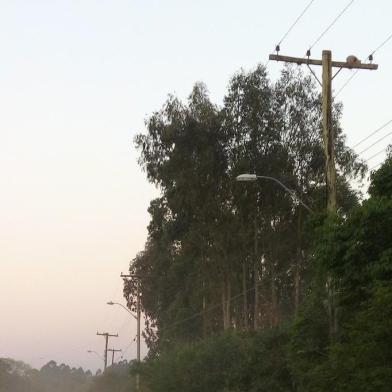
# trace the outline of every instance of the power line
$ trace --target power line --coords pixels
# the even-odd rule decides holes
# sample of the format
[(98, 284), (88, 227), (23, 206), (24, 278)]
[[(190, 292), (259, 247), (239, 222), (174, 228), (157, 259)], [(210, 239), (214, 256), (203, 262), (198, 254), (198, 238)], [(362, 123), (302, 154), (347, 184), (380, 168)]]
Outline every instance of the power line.
[(309, 52), (324, 36), (336, 23), (343, 15), (354, 2), (356, 0), (351, 0), (344, 8), (335, 18), (328, 26), (320, 35), (310, 47), (309, 48)]
[[(201, 315), (206, 314), (222, 306), (222, 302), (211, 306), (207, 309), (197, 312), (190, 316), (175, 322), (168, 326), (164, 328), (159, 330), (159, 332), (164, 332), (178, 325), (189, 321), (201, 316)], [(253, 291), (258, 287), (264, 283), (260, 282), (247, 290), (230, 298), (227, 302), (230, 303), (247, 294), (252, 291)]]
[(278, 43), (277, 46), (278, 47), (280, 46), (290, 33), (300, 20), (308, 10), (314, 2), (316, 0), (311, 0), (300, 14), (286, 32)]
[[(280, 46), (283, 42), (286, 39), (293, 29), (298, 23), (308, 10), (314, 2), (316, 0), (311, 0), (306, 6), (303, 10), (295, 20), (286, 32), (282, 37), (278, 43), (275, 48), (278, 53), (280, 50)], [(265, 66), (266, 68), (270, 61), (269, 58), (265, 64)]]
[[(206, 314), (222, 306), (222, 303), (221, 303), (210, 306), (209, 308), (195, 313), (190, 316), (183, 319), (177, 321), (164, 328), (160, 329), (159, 328), (159, 332), (164, 332), (176, 326), (194, 319), (201, 316), (201, 315)], [(232, 302), (254, 290), (258, 287), (264, 283), (260, 281), (260, 283), (250, 288), (244, 292), (242, 292), (233, 297), (230, 298), (227, 302), (231, 303)], [(129, 346), (131, 345), (133, 341), (129, 344)]]
[(383, 140), (387, 137), (391, 135), (392, 135), (392, 131), (390, 132), (382, 137), (382, 138), (379, 139), (375, 142), (359, 153), (359, 155), (360, 155), (367, 151), (375, 145), (382, 141)]
[(367, 59), (369, 59), (379, 50), (389, 42), (392, 38), (392, 34), (390, 34), (374, 51), (369, 55)]
[(123, 349), (122, 350), (121, 360), (123, 358), (125, 354), (136, 340), (137, 336), (135, 336), (133, 340)]
[[(392, 34), (390, 34), (386, 39), (371, 52), (372, 53), (368, 55), (364, 61), (368, 61), (368, 60), (372, 61), (373, 59), (374, 54), (377, 52), (389, 42), (392, 38)], [(348, 79), (338, 91), (335, 95), (335, 98), (341, 93), (358, 73), (358, 70), (356, 70)]]
[(377, 133), (382, 130), (390, 124), (392, 123), (392, 119), (390, 120), (380, 127), (378, 128), (370, 134), (355, 144), (352, 148), (356, 148), (357, 147), (365, 141), (369, 139), (371, 137)]
[(365, 160), (365, 162), (367, 162), (371, 160), (381, 154), (385, 152), (388, 148), (388, 146), (384, 148), (375, 154)]
[(339, 96), (339, 95), (347, 86), (358, 73), (360, 71), (356, 70), (348, 79), (343, 85), (337, 92), (335, 95), (335, 98)]
[(370, 168), (369, 171), (372, 171), (376, 168), (383, 164), (383, 162), (381, 162), (377, 164)]

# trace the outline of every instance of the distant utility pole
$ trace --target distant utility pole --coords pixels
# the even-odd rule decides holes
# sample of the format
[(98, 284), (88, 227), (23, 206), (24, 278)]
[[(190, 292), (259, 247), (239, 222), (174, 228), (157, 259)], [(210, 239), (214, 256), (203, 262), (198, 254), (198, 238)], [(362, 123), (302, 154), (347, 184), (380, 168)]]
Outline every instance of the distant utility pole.
[(107, 351), (112, 353), (112, 360), (111, 364), (113, 367), (114, 361), (114, 356), (116, 352), (120, 352), (123, 350), (119, 349), (108, 349)]
[[(127, 279), (131, 278), (136, 279), (137, 293), (136, 305), (137, 325), (137, 362), (140, 363), (141, 359), (140, 351), (141, 337), (141, 329), (140, 325), (141, 321), (141, 317), (140, 296), (140, 280), (142, 276), (134, 274), (128, 274), (128, 275), (121, 273), (120, 277), (124, 279), (124, 280)], [(138, 372), (136, 375), (136, 390), (138, 391), (140, 388), (140, 376)]]
[(102, 333), (97, 332), (97, 335), (102, 336), (104, 336), (105, 340), (104, 360), (104, 372), (107, 368), (108, 352), (108, 341), (110, 337), (118, 337), (118, 334), (110, 334), (106, 332)]
[[(325, 172), (327, 191), (327, 209), (330, 214), (335, 214), (337, 209), (336, 196), (336, 181), (335, 154), (334, 150), (335, 138), (332, 120), (332, 81), (342, 69), (349, 69), (378, 70), (378, 64), (367, 64), (363, 63), (354, 56), (349, 56), (345, 62), (332, 61), (332, 52), (329, 50), (322, 50), (322, 60), (310, 59), (310, 51), (307, 52), (307, 58), (292, 57), (279, 55), (279, 47), (277, 47), (277, 54), (271, 54), (269, 57), (270, 60), (290, 63), (294, 63), (298, 65), (307, 65), (322, 87), (323, 140), (324, 142), (325, 168)], [(322, 84), (318, 79), (316, 75), (310, 67), (310, 65), (322, 66)], [(333, 68), (338, 68), (336, 74), (332, 75)]]

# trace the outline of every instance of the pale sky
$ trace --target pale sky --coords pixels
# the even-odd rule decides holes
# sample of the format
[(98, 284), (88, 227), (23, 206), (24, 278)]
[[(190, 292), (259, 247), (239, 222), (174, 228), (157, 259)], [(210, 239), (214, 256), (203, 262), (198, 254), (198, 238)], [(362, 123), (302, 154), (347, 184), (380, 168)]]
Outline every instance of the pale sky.
[[(38, 367), (52, 359), (75, 366), (95, 369), (102, 365), (97, 357), (86, 353), (88, 349), (103, 352), (103, 337), (94, 336), (98, 330), (121, 334), (113, 343), (114, 348), (125, 348), (135, 335), (135, 323), (123, 309), (106, 306), (107, 300), (122, 301), (122, 282), (118, 275), (127, 271), (129, 260), (143, 249), (149, 217), (146, 210), (157, 190), (149, 184), (137, 163), (137, 153), (133, 146), (133, 136), (144, 129), (144, 118), (162, 105), (168, 93), (175, 93), (185, 99), (195, 81), (205, 81), (214, 102), (221, 103), (230, 76), (241, 68), (249, 69), (266, 62), (268, 54), (309, 1), (203, 0), (0, 0), (0, 336), (0, 356), (20, 359)], [(375, 61), (381, 65), (377, 72), (361, 71), (339, 97), (344, 103), (344, 126), (350, 146), (391, 119), (392, 40), (375, 55)], [(331, 49), (335, 60), (344, 60), (349, 53), (364, 58), (391, 34), (392, 3), (387, 0), (356, 0), (338, 22), (313, 49), (313, 57), (320, 57), (322, 49)], [(281, 53), (302, 57), (309, 46), (349, 1), (337, 0), (317, 0), (282, 45)], [(370, 157), (388, 145), (391, 136), (365, 153), (363, 157)], [(392, 130), (390, 126), (359, 147), (358, 152)], [(352, 72), (345, 70), (335, 80), (335, 89), (339, 88)], [(276, 78), (283, 64), (268, 63), (271, 77)], [(133, 344), (124, 356), (128, 359), (136, 357)], [(370, 167), (382, 160), (382, 154), (370, 161)]]

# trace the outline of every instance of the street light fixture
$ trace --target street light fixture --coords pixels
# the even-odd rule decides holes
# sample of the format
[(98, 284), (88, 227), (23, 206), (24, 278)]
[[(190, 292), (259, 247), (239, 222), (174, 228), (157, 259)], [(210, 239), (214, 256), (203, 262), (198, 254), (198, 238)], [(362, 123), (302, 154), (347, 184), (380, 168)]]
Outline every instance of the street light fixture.
[[(106, 303), (111, 306), (116, 305), (120, 306), (124, 309), (134, 318), (137, 320), (137, 360), (139, 364), (140, 362), (140, 318), (141, 320), (140, 313), (140, 303), (139, 288), (139, 284), (138, 282), (137, 307), (137, 315), (133, 314), (129, 309), (120, 303), (110, 301)], [(140, 383), (139, 376), (140, 378), (139, 371), (136, 375), (136, 390), (139, 391), (140, 389)], [(121, 275), (123, 277), (124, 277), (122, 273)]]
[(236, 177), (236, 181), (241, 182), (253, 182), (257, 181), (257, 175), (255, 174), (241, 174)]
[(293, 190), (290, 189), (279, 180), (273, 177), (267, 176), (259, 176), (255, 174), (251, 174), (247, 173), (245, 174), (241, 174), (236, 177), (236, 181), (241, 182), (254, 182), (258, 180), (259, 179), (263, 179), (272, 181), (276, 183), (280, 186), (287, 192), (304, 207), (308, 210), (308, 211), (313, 213), (313, 210), (300, 199)]
[(87, 353), (94, 354), (99, 357), (103, 362), (104, 360), (104, 358), (97, 352), (93, 350), (87, 350)]

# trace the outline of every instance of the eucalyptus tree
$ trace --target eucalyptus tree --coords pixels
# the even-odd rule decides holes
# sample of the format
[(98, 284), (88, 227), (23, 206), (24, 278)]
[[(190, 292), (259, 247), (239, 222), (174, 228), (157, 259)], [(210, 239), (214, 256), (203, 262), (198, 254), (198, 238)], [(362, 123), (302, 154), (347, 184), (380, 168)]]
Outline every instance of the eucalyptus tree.
[[(231, 79), (221, 108), (211, 103), (205, 86), (197, 83), (185, 104), (171, 95), (161, 110), (152, 114), (146, 121), (147, 133), (138, 135), (134, 141), (140, 152), (139, 164), (145, 169), (148, 179), (161, 189), (161, 197), (152, 201), (149, 210), (151, 217), (145, 249), (132, 262), (129, 270), (143, 276), (141, 287), (143, 309), (147, 317), (146, 338), (153, 352), (159, 351), (165, 344), (196, 339), (224, 329), (255, 329), (275, 325), (298, 309), (306, 282), (309, 238), (306, 234), (306, 225), (309, 215), (289, 194), (270, 182), (239, 184), (234, 180), (237, 175), (246, 172), (268, 175), (280, 179), (316, 210), (323, 209), (325, 199), (323, 146), (322, 142), (320, 96), (312, 80), (291, 68), (286, 68), (274, 84), (270, 81), (263, 65), (250, 72), (240, 71)], [(347, 209), (355, 203), (358, 197), (347, 184), (350, 179), (363, 174), (363, 165), (346, 145), (340, 124), (341, 106), (335, 105), (334, 120), (341, 206)], [(135, 306), (135, 282), (128, 282), (124, 290), (130, 306)]]

